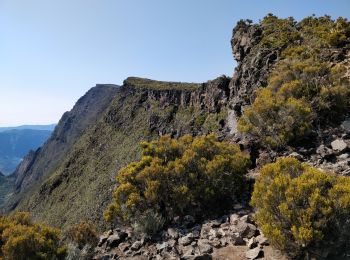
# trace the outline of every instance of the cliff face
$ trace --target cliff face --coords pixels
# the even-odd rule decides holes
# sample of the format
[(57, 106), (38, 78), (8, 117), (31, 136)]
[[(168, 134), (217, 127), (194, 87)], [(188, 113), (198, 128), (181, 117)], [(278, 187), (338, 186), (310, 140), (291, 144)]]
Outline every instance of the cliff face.
[[(62, 117), (51, 136), (43, 146), (34, 152), (30, 152), (23, 160), (12, 175), (15, 179), (15, 191), (19, 198), (26, 189), (34, 184), (44, 176), (53, 170), (76, 141), (88, 127), (94, 124), (99, 116), (104, 111), (118, 91), (117, 86), (107, 85), (97, 85), (97, 86), (88, 91), (83, 97), (78, 100), (74, 107), (70, 112), (66, 112)], [(13, 197), (11, 204), (16, 204), (17, 198)]]

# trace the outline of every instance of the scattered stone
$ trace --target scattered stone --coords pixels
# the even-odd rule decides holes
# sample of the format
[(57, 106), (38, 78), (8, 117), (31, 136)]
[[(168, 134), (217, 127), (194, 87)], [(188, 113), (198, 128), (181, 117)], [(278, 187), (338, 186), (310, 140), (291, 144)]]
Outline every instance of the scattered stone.
[(256, 233), (257, 228), (256, 227), (255, 225), (248, 223), (242, 222), (240, 221), (236, 227), (238, 234), (243, 238), (249, 238), (253, 237)]
[(263, 256), (263, 252), (262, 249), (261, 249), (258, 247), (255, 248), (250, 250), (246, 252), (246, 256), (247, 258), (252, 260), (257, 258)]
[(212, 228), (216, 228), (220, 227), (220, 226), (222, 222), (223, 221), (218, 220), (214, 220), (210, 222), (210, 224)]
[(190, 245), (193, 240), (193, 235), (194, 234), (190, 233), (185, 236), (180, 238), (178, 241), (180, 245), (185, 246)]
[(297, 159), (302, 161), (303, 159), (304, 161), (304, 157), (300, 154), (296, 152), (294, 152), (292, 153), (288, 156), (293, 157)]
[(316, 153), (320, 155), (322, 157), (326, 157), (333, 154), (333, 153), (332, 149), (329, 148), (322, 144), (323, 145), (321, 145), (317, 148)]
[(108, 237), (107, 235), (102, 235), (99, 240), (98, 244), (99, 248), (101, 246), (107, 241)]
[(235, 245), (244, 245), (246, 244), (244, 240), (241, 236), (233, 236), (232, 239), (232, 244)]
[(161, 251), (167, 248), (168, 248), (168, 243), (166, 242), (162, 242), (164, 243), (160, 243), (156, 244), (156, 247), (158, 251)]
[(131, 250), (136, 251), (140, 249), (142, 245), (141, 241), (137, 241), (133, 243), (131, 247)]
[(261, 234), (255, 238), (258, 243), (263, 246), (265, 246), (269, 245), (268, 239), (262, 234)]
[(350, 132), (350, 118), (347, 119), (343, 122), (341, 126), (342, 126), (342, 127), (345, 131)]
[(346, 150), (347, 149), (347, 145), (344, 140), (340, 139), (335, 139), (337, 140), (334, 140), (331, 144), (332, 149), (337, 152), (342, 152)]
[(251, 237), (253, 238), (250, 238), (247, 244), (248, 248), (252, 249), (253, 248), (257, 247), (258, 243), (258, 241), (254, 238), (256, 237)]
[(168, 228), (167, 233), (169, 236), (170, 237), (176, 239), (179, 237), (179, 234), (177, 230), (173, 228)]
[(237, 225), (239, 220), (239, 215), (237, 214), (232, 214), (230, 217), (230, 223), (233, 225)]
[(116, 247), (128, 237), (127, 233), (123, 232), (119, 232), (115, 234), (110, 236), (109, 237), (107, 240), (107, 245), (110, 247)]
[(198, 245), (200, 253), (203, 254), (212, 253), (213, 250), (211, 245), (209, 244), (209, 240), (205, 239), (201, 239), (203, 240), (198, 240)]
[(342, 154), (336, 158), (340, 159), (338, 160), (344, 160), (349, 158), (349, 154), (347, 153), (343, 153), (345, 154)]
[(129, 249), (130, 245), (131, 244), (127, 243), (123, 242), (124, 243), (120, 243), (118, 247), (120, 251), (125, 252)]

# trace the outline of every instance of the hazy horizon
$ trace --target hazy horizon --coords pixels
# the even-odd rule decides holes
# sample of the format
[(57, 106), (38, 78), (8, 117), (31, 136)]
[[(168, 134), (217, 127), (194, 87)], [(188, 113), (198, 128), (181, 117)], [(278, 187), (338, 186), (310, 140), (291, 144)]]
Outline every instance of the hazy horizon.
[(70, 110), (78, 99), (92, 87), (99, 83), (121, 84), (127, 76), (137, 76), (160, 80), (202, 82), (212, 79), (223, 74), (232, 76), (236, 64), (232, 56), (230, 42), (233, 27), (241, 19), (251, 19), (256, 22), (270, 12), (281, 17), (293, 16), (298, 20), (313, 14), (319, 16), (327, 14), (335, 18), (339, 16), (349, 18), (350, 3), (348, 0), (326, 1), (315, 0), (282, 2), (278, 0), (267, 1), (262, 5), (260, 0), (246, 2), (227, 0), (217, 2), (208, 0), (194, 1), (183, 0), (168, 2), (161, 0), (132, 0), (128, 1), (108, 0), (47, 1), (43, 0), (24, 1), (16, 0), (0, 0), (0, 91), (0, 126), (41, 125), (57, 123), (64, 112)]

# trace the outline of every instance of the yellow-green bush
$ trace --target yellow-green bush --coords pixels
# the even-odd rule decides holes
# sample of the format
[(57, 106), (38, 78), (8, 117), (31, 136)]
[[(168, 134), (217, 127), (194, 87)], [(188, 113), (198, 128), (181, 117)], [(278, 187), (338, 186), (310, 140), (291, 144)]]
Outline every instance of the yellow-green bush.
[(302, 163), (294, 158), (280, 158), (276, 163), (268, 164), (261, 169), (260, 175), (255, 183), (251, 203), (257, 210), (255, 218), (262, 231), (269, 239), (273, 245), (290, 253), (302, 254), (320, 250), (326, 245), (329, 250), (341, 247), (348, 241), (350, 233), (350, 226), (348, 222), (348, 215), (350, 212), (350, 179), (347, 177), (342, 177), (327, 173)]
[(43, 225), (32, 223), (32, 222), (28, 213), (20, 212), (7, 217), (2, 215), (0, 218), (0, 244), (1, 248), (0, 253), (0, 259), (9, 260), (26, 260), (49, 259), (64, 259), (65, 255), (65, 247), (60, 245), (60, 230)]
[(79, 248), (83, 248), (85, 245), (96, 246), (98, 242), (98, 234), (95, 227), (91, 222), (83, 221), (76, 225), (75, 225), (68, 229), (67, 234), (66, 234), (68, 239), (72, 242), (77, 244)]
[(289, 142), (305, 135), (310, 130), (313, 117), (314, 116), (310, 107), (307, 103), (302, 100), (291, 97), (285, 97), (279, 93), (275, 93), (268, 88), (266, 88), (258, 91), (257, 97), (252, 105), (244, 111), (243, 115), (239, 120), (238, 129), (242, 132), (246, 132), (260, 139), (262, 143), (273, 148), (283, 147)]
[[(306, 43), (302, 44), (290, 44), (282, 53), (282, 58), (270, 75), (266, 89), (258, 91), (255, 100), (252, 105), (243, 112), (243, 115), (239, 121), (238, 127), (241, 132), (245, 132), (258, 138), (261, 143), (273, 147), (282, 147), (294, 140), (302, 138), (312, 129), (317, 129), (325, 125), (334, 124), (339, 122), (343, 119), (350, 107), (350, 90), (348, 78), (345, 77), (346, 69), (343, 65), (339, 64), (335, 65), (328, 61), (322, 60), (320, 55), (321, 49), (309, 39), (304, 39)], [(310, 21), (306, 20), (302, 24), (307, 28), (320, 27), (313, 32), (315, 37), (325, 37), (325, 30), (322, 25), (313, 25), (315, 18), (310, 18)], [(276, 24), (283, 23), (273, 16), (270, 16), (261, 23)], [(348, 22), (342, 21), (350, 26)], [(328, 21), (333, 24), (332, 20)]]
[(143, 150), (141, 160), (130, 164), (119, 171), (117, 178), (118, 186), (114, 192), (113, 202), (105, 213), (106, 219), (111, 221), (117, 218), (126, 221), (135, 222), (147, 211), (152, 210), (152, 214), (161, 216), (167, 219), (188, 213), (205, 213), (207, 209), (218, 205), (219, 200), (222, 206), (225, 199), (232, 199), (241, 190), (245, 174), (250, 164), (249, 156), (241, 152), (239, 146), (217, 141), (214, 135), (194, 137), (187, 135), (177, 139), (173, 139), (168, 136), (163, 136), (158, 140), (141, 144)]

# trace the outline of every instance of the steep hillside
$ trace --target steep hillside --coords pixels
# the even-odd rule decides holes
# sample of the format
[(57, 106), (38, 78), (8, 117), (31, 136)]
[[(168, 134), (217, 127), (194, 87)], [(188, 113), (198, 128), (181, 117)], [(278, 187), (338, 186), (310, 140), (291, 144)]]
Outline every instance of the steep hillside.
[(17, 204), (17, 200), (21, 198), (24, 192), (44, 176), (50, 173), (54, 169), (76, 141), (89, 126), (94, 125), (96, 121), (110, 103), (118, 91), (117, 85), (98, 85), (91, 89), (81, 98), (77, 102), (71, 111), (65, 113), (62, 117), (51, 136), (43, 146), (34, 152), (29, 152), (13, 174), (15, 181), (15, 194), (8, 203), (8, 208), (12, 208)]
[(48, 178), (38, 185), (19, 203), (17, 209), (30, 210), (36, 218), (54, 225), (63, 227), (77, 222), (81, 219), (90, 219), (100, 227), (105, 225), (102, 217), (103, 211), (111, 199), (111, 192), (114, 185), (114, 177), (118, 169), (139, 157), (140, 148), (138, 144), (141, 140), (149, 140), (165, 134), (179, 136), (188, 133), (196, 135), (212, 132), (217, 132), (223, 135), (228, 131), (226, 124), (227, 108), (229, 96), (228, 86), (230, 79), (223, 76), (203, 84), (168, 83), (137, 78), (130, 78), (125, 81), (118, 94), (101, 119), (82, 136), (60, 165)]
[(14, 180), (13, 176), (12, 178), (4, 175), (0, 172), (0, 207), (2, 206), (6, 199), (9, 194), (13, 191)]
[(50, 136), (52, 132), (47, 130), (39, 130), (25, 129), (19, 130), (8, 130), (0, 133), (0, 171), (7, 175), (13, 172), (24, 156), (31, 150), (35, 150), (43, 144)]

